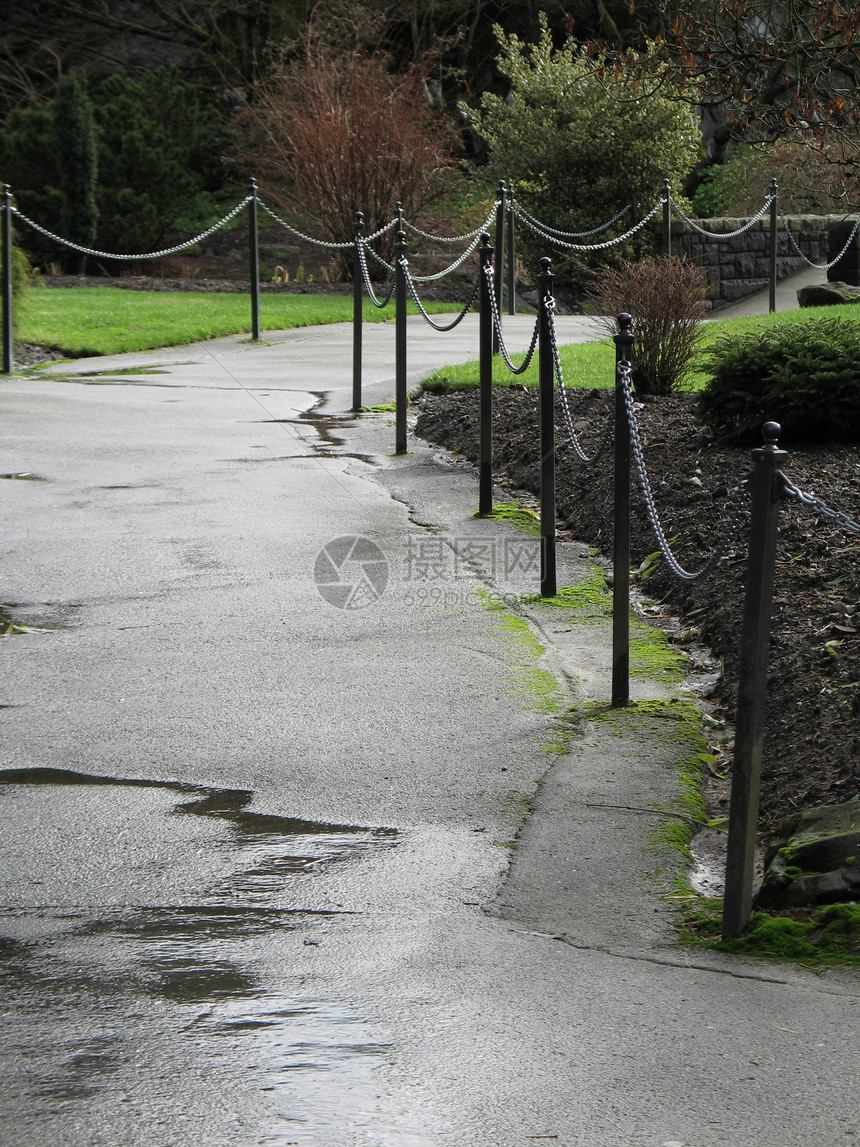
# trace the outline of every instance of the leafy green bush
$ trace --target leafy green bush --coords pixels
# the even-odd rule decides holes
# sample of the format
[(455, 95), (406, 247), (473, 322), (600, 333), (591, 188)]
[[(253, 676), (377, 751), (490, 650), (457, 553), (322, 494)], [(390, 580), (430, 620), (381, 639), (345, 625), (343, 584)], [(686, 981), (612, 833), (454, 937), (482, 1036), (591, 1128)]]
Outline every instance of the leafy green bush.
[(678, 257), (648, 258), (605, 270), (590, 294), (591, 301), (606, 319), (609, 332), (614, 334), (616, 315), (627, 311), (633, 318), (634, 345), (632, 383), (637, 393), (665, 395), (679, 388), (693, 358), (707, 307), (708, 277), (703, 269)]
[[(690, 107), (664, 96), (658, 86), (594, 57), (572, 40), (556, 50), (544, 16), (537, 44), (527, 44), (497, 28), (500, 50), (497, 67), (513, 86), (509, 98), (485, 94), (475, 128), (488, 144), (488, 163), (481, 173), (495, 187), (499, 178), (513, 181), (516, 196), (529, 213), (555, 229), (574, 232), (587, 231), (608, 221), (637, 197), (642, 213), (657, 202), (664, 178), (681, 187), (700, 156), (699, 130)], [(558, 283), (580, 285), (586, 280), (579, 261), (564, 253), (554, 269)], [(521, 242), (525, 258), (534, 269), (552, 244), (523, 229)], [(576, 242), (602, 242), (606, 234)]]
[(705, 369), (712, 374), (700, 397), (699, 413), (721, 441), (729, 445), (761, 444), (761, 426), (770, 419), (782, 425), (784, 440), (860, 442), (860, 321), (848, 319), (826, 319), (795, 323), (778, 323), (764, 330), (718, 339), (705, 358)]

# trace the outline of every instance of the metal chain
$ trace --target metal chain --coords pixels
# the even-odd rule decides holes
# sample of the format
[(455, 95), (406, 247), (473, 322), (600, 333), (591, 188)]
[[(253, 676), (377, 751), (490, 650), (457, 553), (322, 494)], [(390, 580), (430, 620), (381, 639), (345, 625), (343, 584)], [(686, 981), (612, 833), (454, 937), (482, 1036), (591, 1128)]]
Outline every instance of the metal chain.
[(539, 318), (536, 322), (530, 345), (524, 361), (520, 367), (515, 367), (504, 341), (501, 321), (498, 310), (495, 292), (494, 273), (493, 267), (488, 264), (484, 267), (484, 273), (488, 283), (488, 294), (494, 330), (498, 340), (499, 348), (505, 363), (511, 373), (518, 375), (523, 375), (530, 365), (536, 349), (539, 332)]
[(362, 237), (362, 247), (369, 252), (376, 262), (392, 275), (395, 275), (395, 267), (384, 260), (369, 244), (368, 239)]
[(249, 195), (217, 223), (198, 235), (173, 247), (153, 252), (137, 254), (122, 254), (106, 252), (85, 247), (67, 240), (53, 233), (36, 223), (13, 206), (11, 213), (35, 230), (51, 240), (82, 254), (100, 258), (131, 262), (159, 258), (177, 253), (199, 243), (224, 226), (236, 216), (253, 198)]
[(628, 362), (621, 362), (618, 366), (624, 397), (630, 432), (632, 452), (648, 514), (660, 551), (673, 573), (680, 579), (686, 581), (698, 580), (710, 572), (725, 556), (739, 528), (744, 503), (748, 495), (747, 489), (748, 479), (743, 480), (734, 490), (736, 501), (727, 527), (713, 552), (703, 567), (698, 572), (688, 572), (681, 567), (671, 550), (658, 516), (645, 465), (644, 457), (635, 414), (632, 387), (632, 365)]
[(414, 282), (427, 283), (441, 280), (457, 269), (470, 257), (477, 247), (480, 241), (480, 233), (470, 244), (457, 260), (442, 271), (431, 275), (414, 277)]
[(372, 304), (378, 309), (384, 309), (391, 302), (395, 289), (396, 281), (392, 280), (387, 294), (384, 300), (381, 301), (376, 295), (372, 286), (370, 279), (365, 256), (365, 240), (359, 238), (357, 244), (360, 265), (364, 284)]
[(699, 234), (718, 241), (728, 240), (744, 233), (752, 228), (768, 211), (774, 200), (774, 195), (769, 195), (760, 211), (743, 226), (734, 231), (721, 234), (709, 231), (703, 228), (685, 214), (677, 205), (674, 199), (670, 198), (671, 208), (677, 216)]
[(399, 261), (399, 265), (405, 277), (412, 298), (425, 321), (434, 329), (441, 332), (446, 332), (455, 328), (464, 318), (474, 304), (480, 289), (480, 278), (476, 279), (475, 287), (471, 297), (457, 316), (450, 324), (438, 324), (432, 320), (423, 305), (416, 291), (412, 277), (409, 272), (407, 260), (402, 258)]
[(546, 301), (546, 308), (553, 359), (555, 378), (558, 384), (561, 400), (561, 406), (568, 435), (578, 462), (583, 465), (591, 465), (597, 462), (611, 439), (613, 426), (611, 411), (607, 424), (594, 455), (590, 457), (586, 455), (581, 446), (574, 426), (569, 404), (569, 397), (564, 382), (554, 318), (556, 302), (552, 296), (547, 296)]
[(396, 226), (398, 221), (397, 217), (370, 235), (363, 236), (365, 242), (371, 242), (376, 239), (381, 237)]
[(834, 521), (839, 525), (848, 530), (855, 533), (860, 533), (860, 524), (841, 511), (834, 510), (826, 505), (822, 500), (811, 494), (803, 492), (782, 474), (784, 496), (793, 501), (797, 501)]
[(833, 260), (825, 264), (818, 264), (811, 261), (801, 250), (791, 230), (787, 219), (780, 205), (779, 210), (790, 243), (799, 257), (812, 268), (823, 270), (829, 270), (840, 261), (853, 241), (860, 225), (860, 216), (858, 219), (842, 250)]
[(564, 242), (526, 220), (525, 221), (532, 231), (557, 247), (580, 251), (594, 251), (607, 249), (617, 245), (632, 237), (648, 224), (661, 208), (663, 201), (659, 201), (651, 211), (640, 222), (623, 234), (614, 239), (598, 244), (580, 245)]
[(520, 217), (523, 221), (531, 224), (535, 227), (541, 228), (546, 232), (563, 239), (587, 238), (605, 231), (615, 223), (631, 209), (631, 204), (627, 205), (609, 221), (588, 231), (578, 232), (566, 232), (554, 228), (537, 220), (522, 208), (515, 200), (512, 205), (514, 214)]
[(312, 245), (331, 250), (344, 250), (352, 247), (354, 241), (335, 243), (320, 240), (307, 235), (290, 226), (262, 201), (259, 197), (257, 201), (261, 209), (265, 211), (274, 221), (294, 236)]
[(403, 219), (403, 227), (425, 240), (442, 244), (455, 244), (461, 242), (466, 242), (480, 236), (483, 232), (487, 230), (499, 206), (501, 201), (497, 200), (483, 224), (474, 230), (462, 236), (453, 236), (449, 237), (432, 235), (424, 231), (407, 221)]

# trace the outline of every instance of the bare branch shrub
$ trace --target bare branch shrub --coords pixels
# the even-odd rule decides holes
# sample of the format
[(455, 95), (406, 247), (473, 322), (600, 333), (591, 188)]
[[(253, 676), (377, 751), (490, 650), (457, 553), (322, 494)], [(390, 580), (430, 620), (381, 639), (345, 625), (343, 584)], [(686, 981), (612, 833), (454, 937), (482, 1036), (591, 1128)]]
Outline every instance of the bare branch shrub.
[[(255, 174), (265, 197), (284, 208), (297, 209), (317, 227), (320, 237), (336, 243), (353, 239), (356, 211), (364, 213), (365, 233), (371, 234), (393, 218), (395, 202), (401, 200), (406, 216), (413, 220), (450, 185), (446, 176), (454, 164), (451, 129), (444, 119), (428, 107), (422, 95), (422, 70), (417, 63), (396, 74), (390, 71), (384, 56), (309, 38), (300, 57), (291, 61), (255, 92), (254, 101), (241, 118), (237, 150), (249, 173)], [(352, 254), (341, 261), (348, 278), (352, 272)], [(385, 250), (390, 257), (394, 236), (389, 232)]]
[(633, 317), (634, 348), (632, 381), (636, 393), (662, 395), (671, 393), (680, 387), (695, 352), (700, 333), (699, 325), (707, 312), (708, 278), (705, 270), (678, 257), (649, 258), (605, 270), (590, 293), (590, 299), (606, 322), (607, 329), (615, 333), (615, 316), (626, 311)]

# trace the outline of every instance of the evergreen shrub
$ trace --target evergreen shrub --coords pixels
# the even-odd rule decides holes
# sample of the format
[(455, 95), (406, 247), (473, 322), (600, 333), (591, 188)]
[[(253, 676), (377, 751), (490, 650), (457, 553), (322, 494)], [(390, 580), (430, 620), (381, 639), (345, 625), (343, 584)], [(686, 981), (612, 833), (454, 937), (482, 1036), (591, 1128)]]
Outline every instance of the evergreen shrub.
[[(605, 223), (629, 207), (635, 195), (642, 215), (652, 208), (660, 196), (664, 178), (680, 189), (700, 157), (700, 134), (692, 109), (663, 91), (658, 82), (636, 78), (632, 69), (618, 68), (609, 60), (594, 56), (573, 38), (557, 49), (543, 14), (537, 43), (529, 44), (496, 28), (500, 49), (496, 67), (511, 85), (508, 96), (485, 93), (473, 125), (488, 147), (488, 163), (475, 172), (494, 191), (498, 180), (512, 180), (518, 202), (539, 221), (564, 232), (586, 232)], [(560, 247), (553, 266), (557, 285), (579, 289), (591, 279), (585, 265), (602, 265), (619, 254), (618, 248), (596, 253), (570, 253)], [(552, 252), (553, 243), (523, 227), (518, 243), (525, 264), (536, 271), (540, 258)], [(629, 212), (611, 230), (572, 241), (585, 245), (602, 242), (630, 227)], [(635, 246), (630, 240), (620, 256), (630, 258)], [(643, 230), (636, 243), (648, 245), (650, 235)], [(641, 61), (644, 67), (655, 49), (652, 44)]]
[(721, 442), (730, 445), (760, 445), (762, 425), (770, 419), (781, 424), (784, 442), (860, 442), (860, 321), (840, 318), (776, 324), (766, 329), (720, 338), (705, 357), (704, 366), (712, 374), (699, 399), (699, 414)]

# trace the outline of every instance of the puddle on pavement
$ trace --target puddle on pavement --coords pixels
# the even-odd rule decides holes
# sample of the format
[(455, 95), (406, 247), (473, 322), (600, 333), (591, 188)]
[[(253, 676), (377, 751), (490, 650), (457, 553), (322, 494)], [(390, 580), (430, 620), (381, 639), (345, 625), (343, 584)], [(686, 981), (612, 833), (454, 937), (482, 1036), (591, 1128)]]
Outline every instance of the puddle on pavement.
[(347, 439), (337, 433), (338, 429), (353, 426), (356, 419), (351, 415), (329, 415), (321, 413), (320, 407), (325, 401), (325, 394), (314, 393), (318, 401), (310, 409), (297, 413), (295, 417), (285, 418), (274, 418), (262, 420), (262, 425), (291, 425), (299, 428), (310, 427), (317, 436), (315, 441), (310, 441), (301, 435), (302, 442), (309, 446), (313, 455), (320, 457), (340, 457), (358, 460), (369, 464), (373, 462), (373, 455), (345, 451), (341, 449)]
[[(295, 1144), (328, 1142), (335, 1127), (390, 1133), (398, 1143), (426, 1143), (407, 1117), (387, 1112), (377, 1076), (391, 1049), (373, 1037), (366, 1019), (348, 1004), (307, 993), (306, 979), (315, 977), (314, 953), (330, 929), (353, 914), (345, 906), (309, 904), (315, 875), (397, 845), (394, 830), (321, 823), (251, 809), (253, 792), (157, 781), (94, 776), (57, 768), (0, 770), (0, 802), (5, 828), (0, 911), (0, 977), (5, 1029), (0, 1098), (0, 1138), (6, 1147), (42, 1142), (90, 1143), (80, 1130), (94, 1120), (102, 1136), (91, 1142), (166, 1142), (163, 1124), (170, 1123), (176, 1145), (204, 1142)], [(226, 1089), (230, 1120), (210, 1093), (215, 1086)]]
[(38, 481), (36, 482), (47, 481), (47, 479), (41, 476), (28, 472), (14, 472), (8, 473), (0, 474), (0, 480)]

